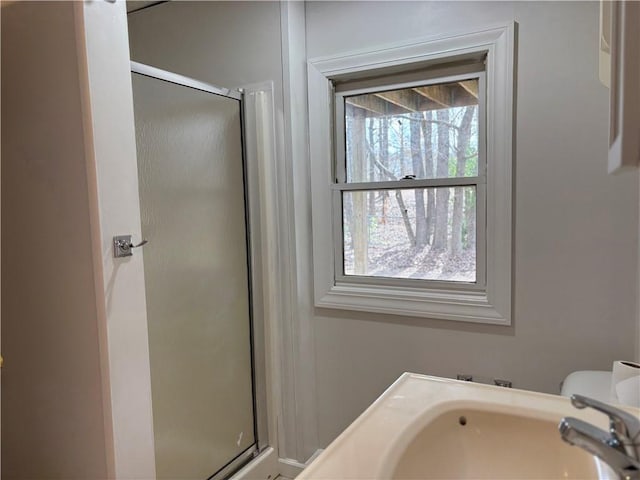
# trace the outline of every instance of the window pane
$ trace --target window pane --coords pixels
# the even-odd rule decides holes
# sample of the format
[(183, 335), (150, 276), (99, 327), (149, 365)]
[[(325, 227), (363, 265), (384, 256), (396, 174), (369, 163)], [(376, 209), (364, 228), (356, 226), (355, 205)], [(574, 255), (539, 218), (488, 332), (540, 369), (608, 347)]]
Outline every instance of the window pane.
[(470, 282), (476, 282), (476, 186), (390, 190), (350, 191), (342, 193), (343, 219), (344, 272), (347, 275)]
[(345, 127), (346, 169), (348, 182), (365, 182), (397, 180), (409, 175), (419, 179), (476, 176), (478, 171), (478, 78), (469, 80), (358, 95), (345, 97)]

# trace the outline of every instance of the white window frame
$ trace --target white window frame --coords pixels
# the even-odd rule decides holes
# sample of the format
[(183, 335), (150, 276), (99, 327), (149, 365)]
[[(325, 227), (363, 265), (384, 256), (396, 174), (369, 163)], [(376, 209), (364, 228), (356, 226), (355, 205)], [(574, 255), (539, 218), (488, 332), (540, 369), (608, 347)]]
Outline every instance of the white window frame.
[[(344, 135), (335, 135), (335, 180), (331, 187), (333, 194), (333, 223), (335, 262), (334, 268), (336, 285), (345, 284), (391, 285), (426, 289), (483, 290), (486, 286), (486, 257), (485, 253), (486, 225), (485, 217), (486, 207), (486, 137), (484, 133), (485, 121), (478, 121), (478, 171), (475, 177), (456, 177), (366, 182), (348, 182), (346, 171), (346, 140)], [(463, 282), (350, 275), (344, 274), (344, 247), (343, 216), (338, 214), (342, 206), (342, 196), (344, 192), (381, 190), (386, 189), (407, 189), (435, 187), (464, 187), (475, 186), (476, 198), (476, 240), (476, 282)], [(345, 98), (349, 96), (392, 90), (477, 79), (479, 84), (478, 107), (478, 119), (485, 119), (486, 94), (484, 64), (481, 69), (478, 61), (470, 66), (470, 73), (446, 75), (459, 67), (443, 69), (442, 74), (426, 80), (397, 83), (393, 83), (394, 75), (383, 78), (388, 81), (375, 87), (352, 89), (345, 89), (335, 93), (334, 115), (335, 131), (342, 133), (345, 129)]]
[[(511, 325), (512, 265), (512, 172), (513, 138), (514, 48), (515, 25), (510, 24), (482, 31), (432, 39), (406, 45), (396, 45), (376, 50), (326, 58), (312, 59), (308, 63), (309, 128), (313, 242), (314, 296), (316, 307), (503, 325)], [(387, 278), (357, 279), (342, 275), (335, 257), (342, 254), (342, 247), (337, 247), (336, 216), (342, 216), (341, 206), (336, 204), (336, 195), (334, 125), (334, 83), (376, 75), (409, 72), (419, 68), (438, 67), (452, 58), (486, 56), (486, 98), (485, 105), (486, 191), (485, 244), (477, 246), (484, 252), (485, 282), (471, 285), (460, 282), (405, 282)], [(478, 209), (478, 222), (482, 221), (482, 209)]]

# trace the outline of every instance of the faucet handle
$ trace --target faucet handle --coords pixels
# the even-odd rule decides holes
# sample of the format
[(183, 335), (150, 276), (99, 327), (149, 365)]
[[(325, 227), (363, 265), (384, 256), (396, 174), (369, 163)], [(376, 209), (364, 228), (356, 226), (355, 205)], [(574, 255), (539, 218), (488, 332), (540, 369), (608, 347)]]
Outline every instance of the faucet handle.
[(594, 399), (578, 394), (571, 395), (571, 402), (573, 406), (579, 409), (583, 409), (589, 407), (601, 412), (609, 417), (611, 435), (621, 443), (627, 446), (632, 445), (636, 446), (636, 449), (640, 447), (640, 419), (620, 409)]

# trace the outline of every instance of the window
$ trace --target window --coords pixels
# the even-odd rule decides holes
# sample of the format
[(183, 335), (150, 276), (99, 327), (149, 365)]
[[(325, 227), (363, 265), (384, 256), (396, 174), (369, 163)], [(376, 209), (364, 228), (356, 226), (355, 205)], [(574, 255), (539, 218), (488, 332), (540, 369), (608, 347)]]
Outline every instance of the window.
[(484, 93), (483, 63), (472, 74), (407, 85), (387, 85), (394, 76), (382, 78), (383, 85), (362, 91), (349, 91), (340, 84), (335, 84), (336, 138), (336, 181), (334, 185), (334, 204), (341, 204), (341, 211), (334, 211), (334, 231), (341, 232), (336, 248), (336, 278), (341, 281), (361, 281), (366, 278), (403, 279), (401, 284), (433, 287), (456, 283), (467, 286), (484, 285), (483, 249), (478, 256), (477, 239), (484, 239), (484, 222), (476, 220), (485, 216), (484, 142), (480, 134), (480, 127), (484, 127)]
[(309, 62), (309, 94), (314, 256), (315, 302), (318, 307), (334, 308), (509, 325), (511, 320), (511, 176), (513, 68), (513, 26), (354, 55)]

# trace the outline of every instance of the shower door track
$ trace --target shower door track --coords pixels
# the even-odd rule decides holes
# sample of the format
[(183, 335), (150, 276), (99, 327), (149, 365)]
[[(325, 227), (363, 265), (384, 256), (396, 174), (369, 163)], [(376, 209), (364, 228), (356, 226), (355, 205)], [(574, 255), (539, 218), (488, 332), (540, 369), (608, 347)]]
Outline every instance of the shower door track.
[(244, 95), (241, 90), (235, 90), (217, 86), (175, 73), (137, 62), (131, 60), (130, 65), (131, 73), (137, 74), (185, 87), (232, 99), (238, 101), (240, 105), (241, 131), (242, 141), (242, 156), (244, 176), (245, 204), (245, 223), (247, 234), (247, 267), (249, 274), (249, 299), (250, 323), (251, 375), (253, 399), (254, 443), (238, 454), (206, 480), (225, 480), (240, 470), (269, 445), (263, 440), (267, 438), (266, 415), (267, 409), (261, 394), (256, 377), (255, 356), (255, 348), (256, 340), (265, 341), (262, 337), (255, 339), (256, 331), (254, 327), (255, 315), (253, 301), (253, 275), (251, 265), (251, 258), (253, 254), (249, 240), (251, 228), (248, 194), (246, 189), (248, 172), (245, 153), (245, 126)]
[(131, 72), (183, 86), (222, 96), (240, 101), (242, 101), (242, 93), (239, 91), (215, 86), (195, 79), (171, 72), (167, 71), (148, 65), (131, 61)]

